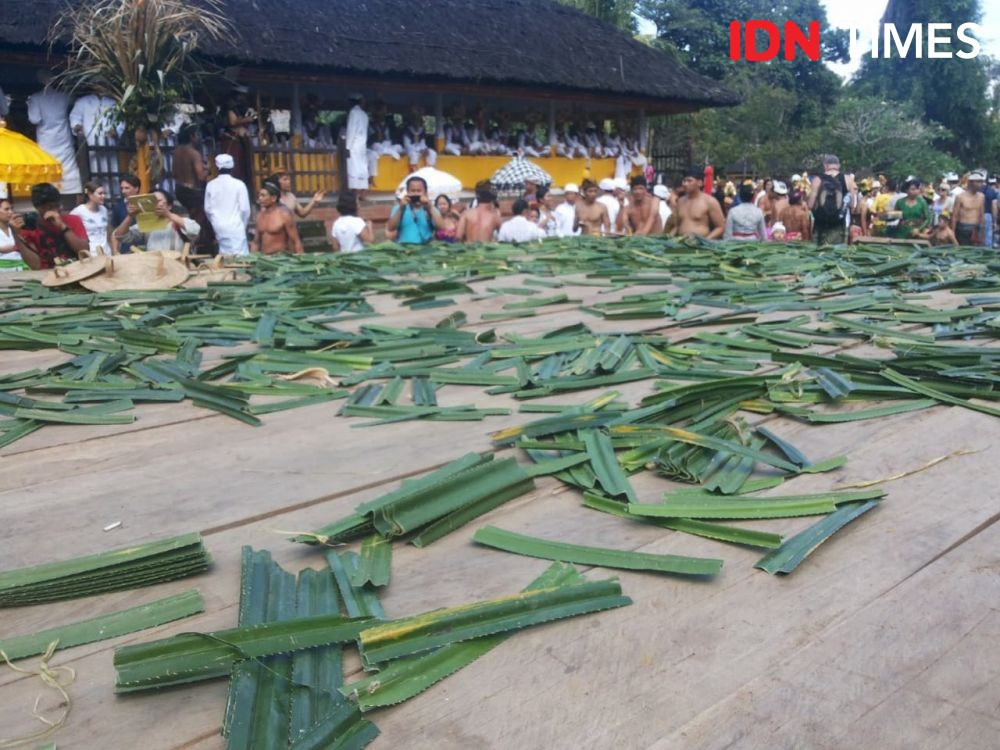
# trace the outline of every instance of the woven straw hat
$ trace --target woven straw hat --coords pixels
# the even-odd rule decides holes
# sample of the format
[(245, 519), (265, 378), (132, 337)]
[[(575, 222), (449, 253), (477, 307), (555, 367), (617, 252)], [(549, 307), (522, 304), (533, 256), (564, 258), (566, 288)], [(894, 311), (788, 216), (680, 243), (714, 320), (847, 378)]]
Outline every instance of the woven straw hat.
[(60, 287), (75, 283), (103, 272), (105, 268), (104, 256), (89, 256), (63, 266), (57, 266), (40, 282), (47, 287)]
[(105, 260), (104, 269), (105, 273), (86, 279), (81, 284), (90, 291), (101, 292), (120, 290), (148, 290), (172, 288), (181, 284), (188, 278), (189, 272), (185, 265), (177, 260), (166, 258), (159, 252), (114, 256)]

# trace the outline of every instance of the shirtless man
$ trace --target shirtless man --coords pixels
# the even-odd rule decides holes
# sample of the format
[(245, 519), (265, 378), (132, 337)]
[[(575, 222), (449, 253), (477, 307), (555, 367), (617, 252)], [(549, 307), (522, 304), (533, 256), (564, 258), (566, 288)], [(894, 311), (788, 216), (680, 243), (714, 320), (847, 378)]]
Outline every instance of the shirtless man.
[(190, 215), (201, 227), (195, 252), (208, 252), (214, 247), (215, 237), (205, 213), (204, 207), (207, 172), (201, 150), (201, 135), (197, 127), (188, 125), (181, 128), (178, 134), (178, 144), (175, 148), (172, 161), (172, 171), (176, 187), (175, 192), (177, 200), (187, 209)]
[(985, 177), (981, 172), (975, 171), (969, 174), (966, 190), (956, 197), (951, 220), (951, 228), (960, 246), (972, 246), (980, 244), (985, 238), (985, 195), (980, 191)]
[(599, 236), (610, 231), (611, 225), (607, 207), (602, 203), (597, 201), (599, 187), (591, 180), (587, 179), (582, 182), (580, 189), (582, 197), (576, 204), (576, 212), (574, 226), (574, 232), (580, 230), (583, 235)]
[(690, 170), (685, 173), (681, 188), (682, 195), (678, 198), (676, 210), (677, 222), (674, 231), (674, 236), (698, 236), (710, 239), (721, 239), (725, 229), (725, 221), (719, 201), (703, 191), (703, 176), (696, 170)]
[(280, 205), (279, 201), (281, 190), (277, 184), (265, 180), (258, 196), (260, 208), (256, 221), (256, 232), (250, 248), (252, 253), (259, 252), (266, 255), (272, 255), (282, 253), (302, 254), (304, 252), (293, 214)]
[(634, 176), (631, 181), (631, 201), (626, 205), (623, 196), (616, 223), (617, 232), (626, 232), (626, 225), (633, 235), (646, 235), (661, 234), (663, 230), (661, 222), (659, 209), (660, 199), (648, 193), (648, 186), (644, 176)]
[(491, 183), (487, 180), (483, 180), (476, 185), (476, 191), (477, 204), (474, 208), (464, 211), (460, 216), (456, 232), (457, 240), (461, 242), (489, 242), (493, 240), (494, 234), (500, 228), (502, 221), (500, 213), (494, 203), (496, 197)]

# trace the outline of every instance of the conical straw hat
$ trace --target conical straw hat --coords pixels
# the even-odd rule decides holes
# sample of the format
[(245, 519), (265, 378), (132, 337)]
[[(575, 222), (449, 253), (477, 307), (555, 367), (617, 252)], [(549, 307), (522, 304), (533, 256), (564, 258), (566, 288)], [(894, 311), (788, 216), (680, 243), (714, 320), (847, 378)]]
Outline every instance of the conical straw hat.
[(47, 275), (43, 278), (41, 283), (47, 287), (60, 287), (75, 283), (103, 272), (105, 269), (104, 256), (89, 256), (62, 266), (57, 266)]
[(188, 278), (189, 273), (184, 264), (177, 260), (165, 258), (160, 252), (147, 252), (147, 253), (123, 255), (105, 258), (105, 273), (85, 280), (82, 285), (93, 292), (102, 292), (118, 290), (150, 290), (171, 288), (180, 285)]

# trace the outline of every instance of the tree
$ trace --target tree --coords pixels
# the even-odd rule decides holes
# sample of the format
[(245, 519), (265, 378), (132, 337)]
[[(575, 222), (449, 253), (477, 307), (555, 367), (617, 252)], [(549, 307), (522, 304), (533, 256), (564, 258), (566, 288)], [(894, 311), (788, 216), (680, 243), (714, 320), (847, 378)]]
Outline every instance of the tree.
[(636, 30), (636, 24), (634, 14), (636, 4), (635, 0), (559, 0), (562, 4), (573, 7), (597, 18), (602, 21), (609, 23), (624, 31), (634, 34)]
[[(92, 0), (67, 7), (50, 32), (51, 41), (68, 40), (69, 54), (66, 66), (57, 78), (71, 91), (84, 86), (116, 101), (115, 117), (136, 138), (138, 163), (145, 190), (149, 188), (149, 140), (157, 145), (159, 128), (172, 117), (178, 104), (193, 97), (207, 71), (193, 56), (201, 42), (235, 32), (224, 14), (219, 0), (201, 0), (196, 7), (183, 0)], [(145, 139), (146, 131), (152, 131), (157, 137)]]
[[(683, 63), (701, 74), (720, 80), (743, 96), (743, 104), (730, 110), (700, 114), (694, 119), (698, 127), (692, 134), (697, 154), (717, 164), (746, 164), (768, 171), (800, 169), (799, 162), (814, 148), (817, 132), (842, 93), (841, 79), (824, 64), (824, 60), (847, 60), (848, 32), (829, 28), (821, 0), (638, 0), (637, 13), (657, 24), (658, 42), (669, 50)], [(752, 62), (730, 60), (729, 25), (732, 20), (744, 21), (754, 19), (770, 20), (780, 26), (791, 20), (804, 29), (815, 19), (821, 26), (821, 60), (813, 61), (800, 54), (793, 61)]]
[[(984, 56), (972, 59), (963, 59), (956, 56), (946, 59), (928, 59), (927, 38), (922, 40), (922, 56), (918, 59), (912, 49), (906, 58), (900, 58), (893, 48), (894, 57), (866, 58), (853, 83), (861, 93), (894, 102), (910, 102), (924, 115), (924, 121), (941, 123), (949, 133), (937, 139), (935, 143), (969, 165), (978, 164), (986, 152), (990, 136), (988, 114), (990, 103), (988, 94), (989, 60)], [(964, 22), (978, 22), (981, 18), (981, 0), (909, 0), (905, 2), (890, 2), (883, 17), (883, 23), (894, 23), (902, 35), (912, 24), (951, 23), (954, 30)], [(954, 36), (950, 45), (938, 45), (939, 50), (949, 49), (953, 53), (965, 48)]]
[(949, 134), (939, 125), (925, 123), (912, 104), (890, 103), (870, 97), (845, 96), (833, 111), (823, 142), (826, 149), (838, 155), (849, 171), (871, 170), (876, 173), (882, 172), (900, 178), (911, 174), (934, 180), (943, 173), (960, 168), (960, 164), (954, 157), (932, 146), (934, 139), (946, 138)]

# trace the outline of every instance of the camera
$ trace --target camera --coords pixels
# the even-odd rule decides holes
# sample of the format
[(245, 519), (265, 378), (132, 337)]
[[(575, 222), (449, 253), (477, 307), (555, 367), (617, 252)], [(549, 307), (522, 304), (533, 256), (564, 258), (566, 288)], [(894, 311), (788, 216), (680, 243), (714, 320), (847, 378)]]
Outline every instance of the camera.
[(410, 195), (409, 198), (411, 204), (415, 205), (419, 205), (422, 201), (422, 195)]
[(24, 229), (33, 230), (37, 230), (39, 216), (37, 212), (31, 211), (22, 215)]

